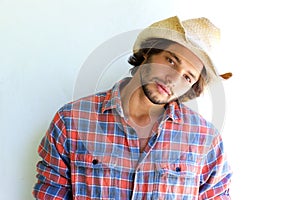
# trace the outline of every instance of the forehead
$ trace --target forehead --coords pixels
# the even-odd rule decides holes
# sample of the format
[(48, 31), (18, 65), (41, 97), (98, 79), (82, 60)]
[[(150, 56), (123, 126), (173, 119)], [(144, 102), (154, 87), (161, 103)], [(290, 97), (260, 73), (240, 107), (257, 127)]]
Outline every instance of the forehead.
[(189, 64), (190, 65), (191, 65), (196, 69), (201, 71), (203, 67), (203, 64), (201, 60), (192, 52), (187, 48), (177, 43), (174, 43), (165, 49), (165, 50), (173, 53), (184, 62)]

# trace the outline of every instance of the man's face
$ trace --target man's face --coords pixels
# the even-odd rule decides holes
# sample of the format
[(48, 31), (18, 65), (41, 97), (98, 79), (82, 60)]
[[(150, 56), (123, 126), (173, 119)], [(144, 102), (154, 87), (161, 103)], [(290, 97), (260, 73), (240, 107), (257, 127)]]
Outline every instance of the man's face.
[(203, 65), (201, 61), (190, 51), (186, 48), (176, 43), (171, 45), (166, 49), (159, 54), (155, 54), (150, 57), (146, 57), (145, 61), (140, 67), (140, 74), (142, 87), (145, 94), (150, 101), (155, 104), (165, 104), (177, 99), (179, 97), (186, 93), (198, 79), (200, 75)]

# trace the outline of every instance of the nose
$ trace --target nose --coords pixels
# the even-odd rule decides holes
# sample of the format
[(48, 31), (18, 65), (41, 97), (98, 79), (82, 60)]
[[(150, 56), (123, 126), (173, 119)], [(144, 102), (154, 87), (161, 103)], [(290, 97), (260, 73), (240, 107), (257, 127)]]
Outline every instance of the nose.
[(169, 84), (173, 85), (177, 82), (180, 81), (180, 73), (175, 70), (170, 70), (166, 73), (165, 77), (166, 83)]

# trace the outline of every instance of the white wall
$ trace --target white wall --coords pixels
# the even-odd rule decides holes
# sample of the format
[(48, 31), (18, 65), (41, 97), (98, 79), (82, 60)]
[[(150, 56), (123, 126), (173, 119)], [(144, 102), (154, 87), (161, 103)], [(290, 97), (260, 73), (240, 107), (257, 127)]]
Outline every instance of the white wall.
[[(206, 16), (222, 29), (223, 52), (221, 72), (231, 71), (235, 74), (232, 79), (224, 83), (226, 98), (226, 120), (222, 130), (228, 155), (235, 173), (233, 178), (232, 189), (232, 199), (293, 199), (296, 195), (299, 184), (299, 154), (298, 142), (299, 136), (299, 97), (294, 96), (299, 92), (298, 74), (294, 71), (299, 67), (299, 27), (296, 4), (291, 1), (247, 1), (199, 1), (159, 0), (143, 1), (139, 0), (75, 1), (58, 0), (46, 1), (30, 0), (26, 1), (8, 0), (0, 0), (0, 130), (1, 138), (0, 153), (1, 157), (0, 199), (10, 199), (15, 200), (32, 199), (31, 193), (35, 178), (35, 164), (38, 160), (37, 147), (57, 109), (73, 99), (75, 82), (84, 63), (94, 50), (112, 37), (124, 32), (142, 28), (157, 20), (176, 15), (186, 18)], [(211, 104), (204, 99), (200, 104), (208, 116), (213, 115), (208, 108)], [(119, 78), (115, 75), (124, 73), (115, 69), (113, 79)]]

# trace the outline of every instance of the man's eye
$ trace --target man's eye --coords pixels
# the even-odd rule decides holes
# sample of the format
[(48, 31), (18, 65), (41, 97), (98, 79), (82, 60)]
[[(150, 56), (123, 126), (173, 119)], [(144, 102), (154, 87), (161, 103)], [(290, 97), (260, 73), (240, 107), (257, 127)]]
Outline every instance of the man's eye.
[(191, 78), (187, 75), (185, 75), (187, 74), (183, 75), (186, 81), (187, 80), (190, 84), (192, 82)]
[(166, 61), (173, 65), (176, 63), (170, 58), (168, 57), (166, 59), (168, 60)]

